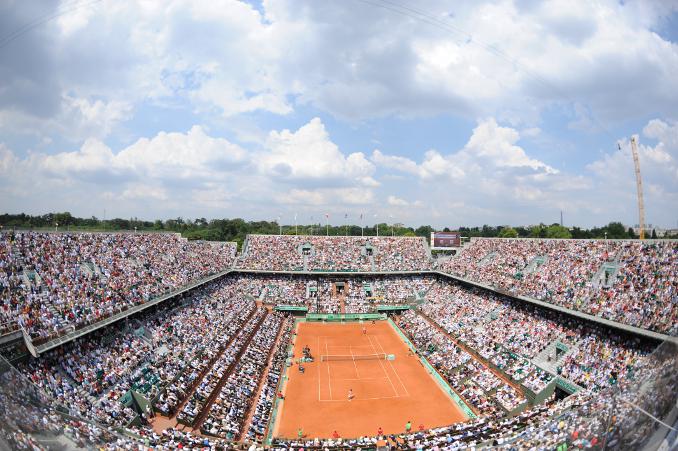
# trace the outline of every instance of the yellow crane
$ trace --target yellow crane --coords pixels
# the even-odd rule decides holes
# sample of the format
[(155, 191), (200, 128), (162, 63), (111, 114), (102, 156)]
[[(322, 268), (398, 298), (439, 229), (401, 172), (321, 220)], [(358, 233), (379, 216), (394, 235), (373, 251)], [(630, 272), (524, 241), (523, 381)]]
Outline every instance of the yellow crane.
[(635, 169), (637, 192), (637, 196), (639, 215), (639, 236), (642, 241), (645, 237), (645, 216), (643, 194), (642, 183), (637, 146), (637, 142), (635, 136), (631, 136), (631, 148)]

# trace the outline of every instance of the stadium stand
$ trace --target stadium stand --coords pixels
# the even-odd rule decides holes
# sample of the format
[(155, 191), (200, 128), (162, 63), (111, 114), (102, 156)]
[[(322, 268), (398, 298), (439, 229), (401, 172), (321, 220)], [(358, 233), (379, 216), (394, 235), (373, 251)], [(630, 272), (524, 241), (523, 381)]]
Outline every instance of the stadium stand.
[(82, 327), (130, 307), (147, 301), (154, 297), (231, 267), (235, 258), (236, 248), (234, 243), (189, 242), (175, 234), (137, 234), (0, 232), (0, 291), (2, 295), (0, 323), (11, 323), (25, 328), (36, 343), (61, 334), (68, 329)]
[(296, 271), (413, 271), (430, 269), (432, 264), (425, 239), (421, 238), (387, 237), (333, 237), (277, 235), (248, 235), (243, 255), (238, 261), (237, 268), (259, 270)]
[[(14, 367), (0, 357), (0, 438), (16, 449), (48, 449), (55, 440), (95, 449), (247, 449), (265, 445), (273, 449), (371, 449), (381, 446), (403, 449), (490, 447), (506, 449), (594, 448), (639, 449), (676, 425), (662, 423), (674, 413), (678, 388), (678, 348), (673, 337), (663, 343), (537, 306), (428, 272), (432, 264), (423, 240), (393, 238), (250, 236), (233, 272), (36, 357), (23, 356)], [(394, 318), (422, 355), (478, 416), (466, 422), (408, 433), (352, 438), (272, 438), (270, 427), (294, 329), (294, 318), (275, 309), (283, 304), (325, 313), (374, 312), (380, 305), (403, 306), (405, 311)], [(0, 280), (3, 322), (18, 322), (36, 341), (100, 319), (119, 309), (144, 302), (159, 294), (232, 267), (236, 259), (235, 246), (185, 242), (175, 235), (8, 233), (0, 234)], [(525, 240), (474, 240), (460, 255), (443, 263), (440, 269), (453, 274), (644, 328), (676, 333), (676, 242)], [(419, 275), (336, 274), (340, 270), (373, 272), (421, 270)], [(299, 271), (305, 269), (319, 274), (254, 274), (246, 269)], [(169, 425), (158, 430), (160, 420)]]
[(490, 285), (512, 293), (523, 295), (627, 324), (672, 335), (678, 334), (678, 265), (678, 241), (672, 240), (647, 242), (606, 240), (490, 239), (475, 239), (456, 256), (441, 263), (438, 269), (451, 274)]

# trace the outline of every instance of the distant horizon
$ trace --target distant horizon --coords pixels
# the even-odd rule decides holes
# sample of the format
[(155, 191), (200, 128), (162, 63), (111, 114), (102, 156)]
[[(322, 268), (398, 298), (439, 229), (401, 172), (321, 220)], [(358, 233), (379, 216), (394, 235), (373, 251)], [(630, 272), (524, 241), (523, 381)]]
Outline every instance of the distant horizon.
[[(533, 227), (559, 225), (559, 222), (545, 222), (530, 224), (491, 224), (469, 225), (463, 224), (454, 226), (450, 225), (416, 224), (406, 224), (396, 221), (392, 222), (376, 221), (366, 221), (362, 224), (363, 228), (374, 228), (377, 224), (391, 226), (399, 225), (408, 229), (415, 229), (421, 227), (432, 227), (434, 231), (442, 231), (447, 228), (451, 231), (457, 231), (461, 229), (480, 229), (484, 227), (497, 228), (519, 228), (528, 229)], [(182, 221), (194, 223), (198, 220), (204, 219), (209, 223), (213, 221), (229, 221), (240, 220), (250, 223), (265, 222), (286, 228), (306, 228), (314, 226), (319, 226), (324, 230), (327, 224), (322, 217), (324, 222), (300, 222), (296, 223), (278, 222), (277, 217), (265, 219), (250, 219), (242, 217), (217, 217), (211, 218), (199, 217), (193, 218), (181, 217)], [(71, 216), (78, 220), (87, 220), (95, 216), (97, 221), (106, 222), (119, 220), (126, 221), (152, 223), (159, 220), (163, 222), (174, 221), (180, 217), (158, 218), (147, 219), (136, 217), (118, 217), (102, 218), (92, 215), (88, 216)], [(588, 227), (563, 223), (563, 227), (570, 230), (577, 228), (583, 231), (589, 231), (595, 229), (602, 229), (613, 223), (620, 223), (626, 228), (638, 228), (638, 224), (625, 224), (620, 221), (610, 221), (606, 224), (601, 224)], [(17, 213), (0, 212), (0, 222), (5, 215), (12, 216), (26, 215), (32, 217), (41, 217), (62, 214), (71, 212), (51, 212), (39, 214), (31, 214), (23, 212)], [(329, 226), (333, 228), (352, 227), (360, 228), (362, 223), (352, 222), (350, 216), (346, 222), (335, 223), (330, 220)], [(678, 230), (678, 226), (663, 227), (656, 224), (645, 224), (646, 231), (654, 229), (662, 231), (669, 230)], [(279, 233), (270, 233), (274, 236)]]

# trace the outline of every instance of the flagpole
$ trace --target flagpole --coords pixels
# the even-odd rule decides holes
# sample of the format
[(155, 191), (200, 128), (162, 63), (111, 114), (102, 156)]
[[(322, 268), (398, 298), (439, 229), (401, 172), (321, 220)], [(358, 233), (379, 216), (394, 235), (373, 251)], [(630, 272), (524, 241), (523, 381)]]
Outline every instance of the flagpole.
[(295, 213), (295, 235), (298, 235), (298, 228), (297, 213)]
[(363, 220), (363, 216), (362, 212), (360, 216), (361, 232), (361, 237), (364, 237), (364, 233)]
[(326, 214), (326, 236), (329, 236), (329, 214)]

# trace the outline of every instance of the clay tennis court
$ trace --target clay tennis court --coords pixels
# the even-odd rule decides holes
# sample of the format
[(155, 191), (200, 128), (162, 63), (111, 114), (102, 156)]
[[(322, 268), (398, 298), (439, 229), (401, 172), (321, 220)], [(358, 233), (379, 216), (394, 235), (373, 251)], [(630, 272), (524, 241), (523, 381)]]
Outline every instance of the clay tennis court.
[[(406, 422), (411, 419), (413, 432), (422, 424), (427, 428), (441, 426), (466, 420), (466, 416), (428, 373), (416, 355), (408, 355), (408, 347), (387, 321), (364, 322), (367, 333), (362, 333), (363, 323), (326, 323), (304, 322), (298, 324), (294, 350), (295, 363), (302, 355), (303, 346), (309, 346), (315, 362), (305, 363), (305, 373), (300, 373), (296, 364), (287, 369), (288, 380), (284, 394), (285, 398), (273, 429), (273, 437), (297, 438), (298, 428), (302, 428), (305, 437), (329, 438), (336, 429), (341, 437), (352, 438), (367, 435), (375, 435), (381, 426), (385, 434), (404, 432)], [(367, 356), (376, 354), (393, 354), (396, 359), (321, 361), (321, 356)], [(349, 388), (355, 397), (348, 401)]]

